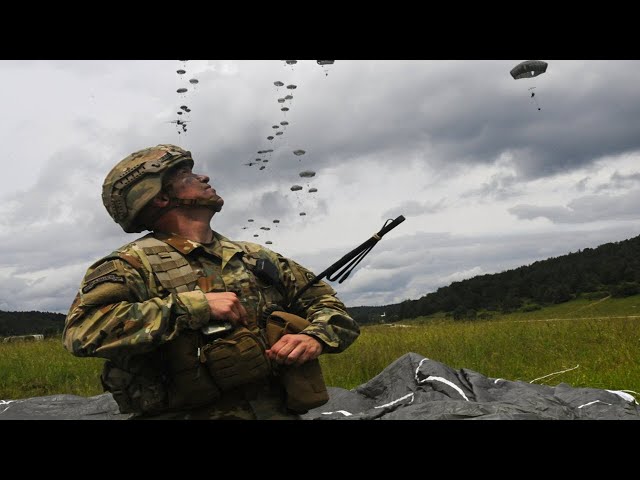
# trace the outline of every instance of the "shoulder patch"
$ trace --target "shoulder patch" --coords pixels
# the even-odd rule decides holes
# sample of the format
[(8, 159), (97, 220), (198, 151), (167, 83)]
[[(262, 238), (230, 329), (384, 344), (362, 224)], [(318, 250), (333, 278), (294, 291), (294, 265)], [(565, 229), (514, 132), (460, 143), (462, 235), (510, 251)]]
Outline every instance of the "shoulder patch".
[(110, 282), (125, 283), (125, 279), (123, 275), (120, 275), (111, 273), (106, 275), (86, 281), (82, 288), (82, 292), (86, 294), (88, 292), (92, 289), (99, 284), (106, 282)]
[(112, 272), (117, 270), (117, 266), (114, 259), (104, 263), (99, 266), (88, 275), (85, 278), (85, 283), (89, 283), (90, 281), (106, 275)]

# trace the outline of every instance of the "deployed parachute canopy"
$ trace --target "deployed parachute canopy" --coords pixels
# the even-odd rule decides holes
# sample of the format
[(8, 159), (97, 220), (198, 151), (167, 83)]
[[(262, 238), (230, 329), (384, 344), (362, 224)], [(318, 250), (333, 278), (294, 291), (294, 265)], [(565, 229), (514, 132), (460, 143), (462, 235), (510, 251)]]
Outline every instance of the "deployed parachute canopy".
[(284, 83), (280, 81), (275, 81), (274, 84), (277, 87), (284, 86)]
[[(536, 77), (546, 72), (548, 65), (546, 62), (537, 60), (531, 60), (522, 62), (514, 67), (510, 72), (511, 76), (516, 80)], [(530, 99), (532, 99), (536, 105), (538, 110), (541, 110), (535, 97), (537, 95), (533, 91), (534, 87), (529, 88), (530, 95)]]
[(326, 67), (327, 65), (331, 65), (333, 64), (335, 60), (317, 60), (318, 65), (322, 66), (324, 71), (325, 71), (325, 76), (328, 76), (328, 72)]
[(307, 191), (310, 193), (314, 193), (318, 191), (317, 188), (313, 187), (314, 188), (311, 188)]
[(177, 70), (177, 73), (180, 75), (182, 75), (186, 73), (186, 71), (182, 69), (178, 69), (180, 70)]
[(178, 90), (177, 88), (177, 93), (186, 93), (188, 91), (187, 88), (179, 88)]
[(316, 172), (308, 170), (306, 170), (299, 173), (299, 176), (305, 178), (310, 178), (315, 176)]
[(546, 72), (548, 65), (545, 61), (531, 60), (522, 62), (514, 67), (510, 72), (511, 76), (515, 79), (532, 78)]
[(302, 186), (298, 185), (294, 185), (290, 187), (290, 190), (293, 191), (297, 191), (302, 190)]
[(300, 156), (305, 154), (306, 152), (304, 150), (298, 149), (299, 150), (294, 150), (293, 152), (296, 156)]

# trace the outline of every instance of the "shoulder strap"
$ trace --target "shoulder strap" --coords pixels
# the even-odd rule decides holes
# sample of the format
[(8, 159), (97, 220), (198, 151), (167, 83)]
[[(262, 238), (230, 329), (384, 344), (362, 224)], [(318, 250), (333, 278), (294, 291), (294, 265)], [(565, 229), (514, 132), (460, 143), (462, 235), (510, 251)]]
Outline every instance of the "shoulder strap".
[(163, 287), (173, 293), (181, 293), (193, 290), (199, 277), (192, 267), (182, 254), (166, 243), (150, 235), (136, 241), (136, 243), (139, 246), (146, 257), (152, 270)]

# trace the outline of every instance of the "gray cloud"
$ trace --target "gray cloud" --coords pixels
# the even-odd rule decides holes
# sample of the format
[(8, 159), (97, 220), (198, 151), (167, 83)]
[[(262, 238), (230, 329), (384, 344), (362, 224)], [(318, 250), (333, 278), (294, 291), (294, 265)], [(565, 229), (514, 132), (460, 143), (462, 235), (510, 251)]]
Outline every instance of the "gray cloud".
[[(186, 79), (177, 76), (178, 61), (0, 61), (5, 86), (0, 99), (12, 118), (0, 134), (6, 149), (0, 198), (0, 309), (64, 311), (70, 305), (83, 272), (92, 262), (137, 236), (124, 234), (108, 216), (100, 200), (101, 181), (117, 161), (135, 150), (161, 143), (176, 143), (194, 152), (196, 170), (207, 174), (226, 202), (222, 212), (214, 217), (213, 227), (229, 237), (260, 242), (273, 238), (273, 247), (319, 273), (380, 228), (386, 219), (405, 214), (408, 220), (381, 241), (344, 284), (333, 285), (348, 305), (380, 305), (422, 296), (457, 279), (501, 270), (636, 235), (639, 173), (633, 163), (640, 150), (637, 128), (640, 112), (640, 61), (550, 61), (546, 75), (515, 82), (507, 72), (519, 61), (336, 61), (327, 75), (314, 61), (300, 61), (293, 70), (276, 61), (188, 61), (187, 69), (200, 83), (181, 98), (175, 91)], [(274, 80), (297, 84), (286, 115), (276, 100), (290, 92), (273, 86)], [(173, 121), (181, 103), (190, 106), (188, 132), (179, 134)], [(257, 228), (279, 218), (282, 223), (257, 237), (247, 228), (247, 218), (254, 218)], [(265, 149), (274, 149), (264, 170), (244, 165)], [(266, 139), (285, 118), (290, 123), (273, 142)], [(303, 168), (317, 171), (308, 186), (298, 175)], [(528, 96), (530, 87), (535, 85), (540, 112)], [(294, 182), (306, 188), (297, 194), (288, 189)], [(302, 195), (310, 185), (318, 188), (317, 195)], [(308, 153), (298, 158), (292, 152), (300, 147)]]

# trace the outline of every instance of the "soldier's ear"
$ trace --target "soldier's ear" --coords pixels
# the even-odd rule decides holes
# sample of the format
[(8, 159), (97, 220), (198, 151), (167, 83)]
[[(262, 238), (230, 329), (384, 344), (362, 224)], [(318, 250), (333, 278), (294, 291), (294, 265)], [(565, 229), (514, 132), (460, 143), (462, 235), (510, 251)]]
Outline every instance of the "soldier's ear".
[(163, 208), (168, 206), (170, 202), (170, 198), (168, 194), (165, 192), (161, 191), (154, 197), (152, 201), (152, 205), (156, 207)]

